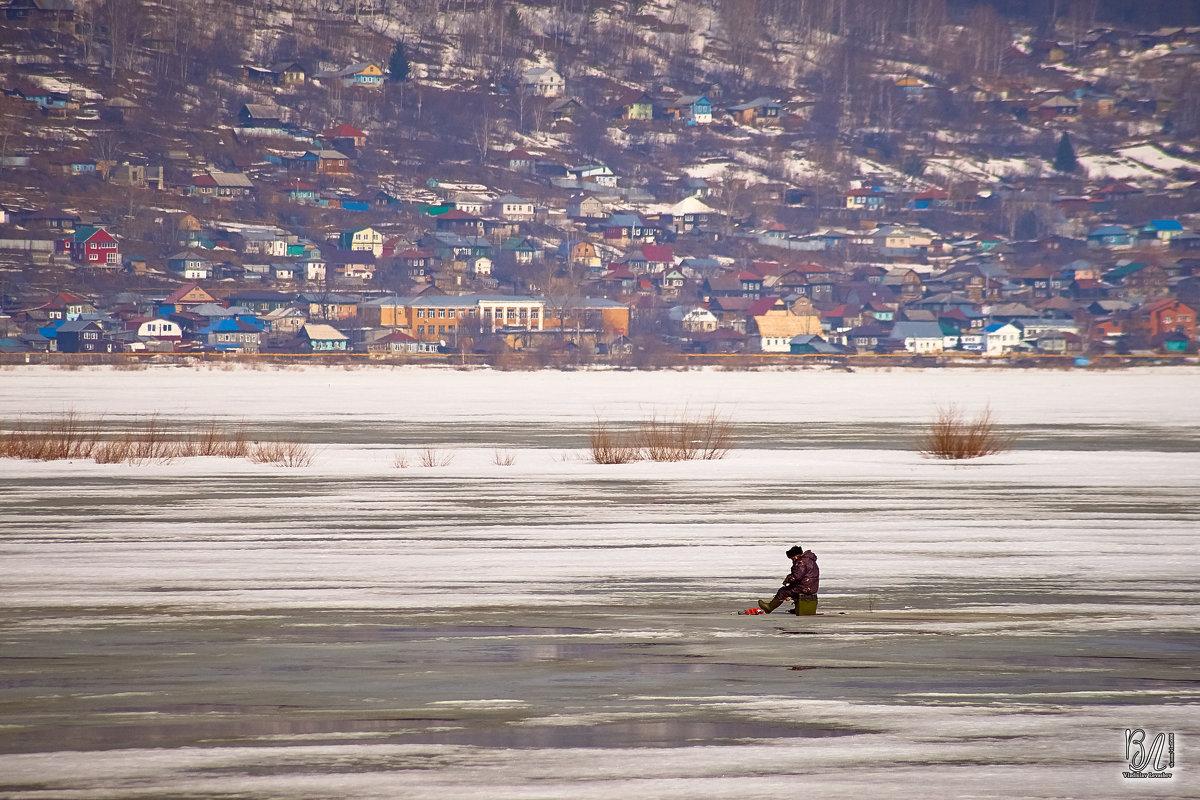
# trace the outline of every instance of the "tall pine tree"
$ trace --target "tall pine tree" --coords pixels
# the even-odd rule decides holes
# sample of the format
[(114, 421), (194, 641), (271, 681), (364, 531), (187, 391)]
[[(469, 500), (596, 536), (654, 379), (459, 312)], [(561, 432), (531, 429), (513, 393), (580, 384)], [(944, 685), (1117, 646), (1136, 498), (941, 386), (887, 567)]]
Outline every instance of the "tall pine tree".
[(407, 82), (410, 76), (410, 64), (407, 56), (406, 49), (403, 42), (397, 42), (395, 49), (389, 61), (389, 80), (397, 82)]
[(1063, 132), (1057, 150), (1053, 163), (1054, 170), (1064, 173), (1072, 173), (1076, 171), (1078, 164), (1073, 146), (1070, 141), (1068, 133)]

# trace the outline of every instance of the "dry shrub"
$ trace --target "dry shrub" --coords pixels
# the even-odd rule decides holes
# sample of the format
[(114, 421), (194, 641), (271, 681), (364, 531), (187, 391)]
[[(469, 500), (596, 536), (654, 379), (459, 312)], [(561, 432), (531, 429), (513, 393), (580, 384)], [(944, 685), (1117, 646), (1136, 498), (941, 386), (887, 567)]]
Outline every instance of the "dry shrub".
[(180, 443), (181, 447), (179, 455), (183, 457), (216, 457), (239, 458), (248, 456), (250, 448), (244, 426), (236, 428), (232, 433), (225, 432), (217, 422), (212, 421), (198, 430), (192, 432)]
[(498, 466), (511, 466), (515, 464), (516, 456), (507, 450), (500, 450), (498, 449), (494, 451), (493, 459), (493, 463)]
[(181, 457), (206, 456), (240, 458), (248, 455), (248, 446), (244, 427), (227, 432), (215, 421), (196, 431), (170, 434), (156, 415), (135, 423), (128, 431), (114, 435), (103, 435), (101, 419), (85, 420), (72, 410), (37, 427), (19, 424), (11, 430), (0, 431), (0, 457), (33, 460), (69, 460), (90, 458), (104, 464), (127, 463), (135, 464), (166, 463)]
[(140, 430), (131, 432), (115, 439), (99, 442), (93, 449), (91, 456), (97, 463), (108, 464), (116, 463), (145, 464), (167, 464), (184, 452), (183, 442), (168, 439), (161, 427), (157, 415), (149, 418)]
[(129, 436), (99, 443), (90, 456), (98, 463), (103, 464), (111, 464), (124, 463), (132, 460), (133, 442)]
[(56, 369), (71, 371), (79, 371), (85, 364), (89, 363), (86, 356), (73, 354), (67, 354), (59, 357), (54, 365)]
[(733, 447), (733, 438), (734, 428), (731, 419), (720, 415), (714, 410), (705, 416), (689, 421), (690, 435), (696, 444), (697, 458), (704, 460), (717, 460), (724, 459)]
[(723, 459), (733, 447), (733, 424), (714, 410), (706, 415), (695, 417), (684, 414), (676, 419), (662, 419), (651, 417), (630, 434), (619, 434), (611, 432), (604, 423), (598, 422), (590, 436), (592, 461), (602, 464), (618, 464), (641, 460), (668, 462)]
[(616, 434), (610, 431), (604, 423), (598, 422), (591, 432), (589, 437), (591, 456), (594, 463), (599, 464), (624, 464), (641, 460), (641, 448), (631, 441), (627, 434)]
[(112, 370), (119, 371), (142, 371), (146, 369), (146, 364), (141, 358), (134, 356), (127, 356), (115, 360), (110, 364)]
[(454, 454), (442, 451), (432, 446), (427, 446), (420, 451), (418, 458), (419, 464), (424, 467), (442, 467), (450, 465), (454, 459)]
[(266, 463), (289, 467), (306, 467), (311, 465), (314, 456), (311, 447), (305, 443), (295, 442), (257, 442), (249, 447), (249, 459), (255, 463)]
[(393, 459), (393, 467), (399, 469), (406, 469), (411, 465), (406, 454), (402, 452), (396, 454)]
[(685, 414), (678, 419), (661, 422), (654, 418), (642, 427), (641, 444), (649, 459), (657, 461), (708, 460), (723, 459), (732, 447), (733, 425), (729, 419), (720, 415), (714, 410), (703, 416), (693, 417)]
[(28, 460), (70, 460), (90, 457), (100, 441), (99, 422), (82, 420), (74, 411), (65, 413), (42, 428), (31, 428), (19, 423), (14, 429), (0, 433), (0, 456)]
[(1007, 451), (1012, 448), (1013, 436), (1000, 433), (988, 406), (972, 419), (968, 419), (962, 410), (952, 405), (945, 408), (939, 408), (935, 419), (930, 423), (917, 445), (918, 452), (925, 457), (952, 460), (972, 459)]
[(654, 416), (639, 426), (636, 440), (643, 455), (649, 460), (659, 462), (672, 462), (690, 460), (695, 457), (695, 446), (683, 430), (683, 426), (670, 421), (663, 421)]

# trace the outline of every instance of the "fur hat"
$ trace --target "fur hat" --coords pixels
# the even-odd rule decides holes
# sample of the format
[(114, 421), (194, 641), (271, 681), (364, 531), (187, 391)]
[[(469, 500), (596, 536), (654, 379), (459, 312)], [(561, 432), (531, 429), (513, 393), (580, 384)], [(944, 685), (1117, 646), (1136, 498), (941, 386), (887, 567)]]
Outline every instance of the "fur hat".
[(803, 547), (799, 545), (796, 545), (786, 551), (786, 556), (790, 559), (802, 554), (804, 551)]

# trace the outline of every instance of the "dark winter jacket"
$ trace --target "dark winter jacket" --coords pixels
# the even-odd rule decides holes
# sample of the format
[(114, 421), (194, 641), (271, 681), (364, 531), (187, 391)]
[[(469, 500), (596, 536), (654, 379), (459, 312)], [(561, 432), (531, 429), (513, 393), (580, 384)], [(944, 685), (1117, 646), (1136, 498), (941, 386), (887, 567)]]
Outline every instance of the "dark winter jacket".
[(819, 577), (819, 569), (817, 565), (817, 556), (810, 550), (806, 550), (799, 557), (795, 559), (790, 574), (784, 579), (783, 586), (795, 586), (801, 593), (814, 595), (818, 593)]

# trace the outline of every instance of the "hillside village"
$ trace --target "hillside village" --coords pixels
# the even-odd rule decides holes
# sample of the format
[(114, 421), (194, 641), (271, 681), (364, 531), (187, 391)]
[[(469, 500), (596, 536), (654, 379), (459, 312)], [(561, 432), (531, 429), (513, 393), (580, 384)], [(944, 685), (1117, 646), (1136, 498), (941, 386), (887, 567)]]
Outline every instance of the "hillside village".
[(206, 353), (537, 354), (547, 360), (580, 362), (642, 353), (823, 355), (907, 353), (920, 357), (1195, 353), (1200, 293), (1200, 67), (1200, 17), (1187, 3), (1118, 26), (1102, 2), (1063, 2), (1063, 17), (1034, 20), (967, 3), (917, 0), (866, 13), (862, 0), (839, 0), (818, 11), (783, 2), (400, 2), (145, 3), (134, 0), (6, 0), (0, 52), (0, 353)]

